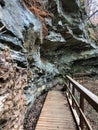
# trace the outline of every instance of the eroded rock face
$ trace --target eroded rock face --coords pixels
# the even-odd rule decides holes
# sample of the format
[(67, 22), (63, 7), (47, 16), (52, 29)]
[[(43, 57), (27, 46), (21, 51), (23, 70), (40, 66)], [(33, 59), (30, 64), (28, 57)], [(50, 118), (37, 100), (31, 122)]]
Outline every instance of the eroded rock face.
[[(9, 1), (7, 0), (3, 2), (5, 3), (0, 3), (0, 55), (1, 53), (0, 57), (1, 59), (4, 51), (4, 50), (8, 49), (11, 53), (12, 61), (11, 63), (7, 62), (8, 65), (6, 70), (3, 71), (3, 69), (1, 66), (2, 62), (0, 60), (0, 72), (3, 72), (3, 75), (0, 75), (0, 106), (0, 129), (8, 130), (9, 129), (18, 130), (22, 130), (23, 128), (23, 123), (26, 112), (30, 109), (36, 98), (37, 97), (42, 93), (57, 84), (58, 80), (53, 80), (55, 73), (58, 73), (58, 71), (55, 67), (55, 66), (48, 62), (42, 60), (40, 56), (40, 45), (42, 42), (42, 24), (40, 20), (29, 11), (21, 0), (14, 0), (16, 1), (11, 0)], [(32, 71), (31, 81), (30, 79), (28, 84), (28, 73), (27, 71), (28, 69)], [(24, 67), (27, 69), (18, 68), (18, 66)], [(4, 67), (6, 62), (4, 62), (3, 68)], [(6, 60), (6, 56), (4, 59)], [(53, 76), (50, 75), (52, 74)]]
[[(43, 0), (43, 3), (48, 11), (52, 14), (52, 18), (45, 18), (45, 22), (48, 29), (48, 35), (43, 40), (42, 33), (42, 21), (29, 11), (25, 5), (22, 0), (2, 0), (0, 3), (0, 53), (6, 48), (10, 48), (11, 55), (13, 58), (13, 62), (16, 62), (18, 66), (24, 67), (32, 71), (32, 78), (28, 83), (28, 85), (26, 81), (26, 85), (19, 89), (27, 100), (29, 110), (37, 96), (48, 90), (52, 87), (59, 83), (63, 85), (65, 81), (63, 79), (64, 75), (71, 73), (78, 72), (87, 72), (94, 73), (94, 72), (98, 73), (97, 69), (98, 67), (97, 61), (98, 59), (98, 48), (95, 42), (89, 38), (89, 34), (87, 30), (83, 21), (82, 14), (83, 9), (81, 11), (79, 0)], [(4, 94), (0, 94), (0, 101), (3, 100), (2, 96), (6, 98)], [(20, 123), (20, 130), (21, 130), (23, 126), (22, 127)], [(27, 108), (24, 108), (25, 113)], [(10, 91), (13, 93), (14, 89)], [(25, 101), (24, 105), (26, 103), (26, 99)], [(22, 71), (20, 75), (21, 77)]]
[[(48, 2), (43, 0), (43, 5), (44, 3), (47, 9), (48, 10), (53, 14), (53, 19), (50, 19), (46, 18), (47, 25), (48, 29), (48, 34), (43, 41), (43, 45), (40, 45), (42, 41), (42, 26), (41, 21), (32, 14), (27, 8), (23, 2), (24, 1), (18, 0), (20, 1), (14, 0), (16, 1), (5, 1), (3, 7), (1, 3), (0, 11), (1, 10), (0, 16), (1, 22), (0, 26), (2, 27), (4, 24), (4, 30), (3, 28), (4, 33), (1, 33), (0, 38), (0, 47), (2, 51), (6, 46), (10, 47), (12, 54), (14, 58), (18, 63), (18, 64), (23, 66), (25, 67), (35, 65), (39, 68), (45, 70), (46, 72), (61, 73), (61, 69), (62, 71), (64, 67), (65, 69), (63, 70), (70, 70), (72, 64), (78, 60), (87, 59), (93, 57), (98, 54), (97, 53), (97, 46), (89, 37), (88, 32), (85, 27), (85, 24), (83, 23), (82, 14), (79, 1), (78, 0), (74, 2), (73, 0), (67, 1), (53, 0)], [(13, 9), (17, 7), (17, 12)], [(63, 66), (63, 68), (61, 67), (59, 66)], [(29, 64), (28, 62), (29, 59)]]
[[(41, 23), (30, 11), (26, 9), (25, 4), (24, 6), (23, 1), (19, 0), (9, 0), (11, 1), (6, 0), (4, 3), (4, 6), (0, 5), (0, 27), (4, 26), (3, 30), (1, 30), (0, 37), (0, 47), (2, 51), (5, 47), (6, 46), (10, 47), (10, 48), (12, 51), (13, 58), (18, 62), (25, 66), (26, 67), (28, 65), (27, 60), (23, 52), (24, 52), (24, 49), (23, 44), (25, 39), (25, 35), (27, 34), (26, 30), (32, 26), (33, 33), (32, 36), (33, 41), (36, 37), (40, 38), (40, 34), (42, 24)], [(40, 26), (37, 26), (38, 25)]]
[[(56, 64), (57, 67), (60, 73), (62, 73), (61, 72), (65, 74), (67, 71), (67, 73), (77, 71), (81, 72), (79, 70), (75, 68), (75, 64), (77, 64), (76, 67), (78, 66), (78, 62), (77, 61), (81, 60), (81, 62), (88, 59), (91, 63), (92, 59), (94, 64), (90, 66), (90, 68), (93, 67), (93, 71), (96, 71), (97, 67), (98, 66), (94, 67), (92, 66), (95, 64), (93, 59), (94, 57), (98, 57), (98, 47), (94, 41), (90, 38), (89, 34), (84, 22), (83, 23), (83, 18), (82, 13), (84, 14), (83, 10), (81, 9), (80, 4), (78, 0), (75, 1), (71, 0), (66, 1), (62, 0), (53, 0), (48, 3), (47, 8), (50, 12), (54, 14), (53, 20), (51, 24), (49, 26), (49, 35), (45, 38), (44, 42), (41, 47), (41, 56), (47, 59), (52, 63)], [(84, 69), (86, 68), (84, 67), (83, 71), (88, 72), (90, 71), (88, 63), (86, 64), (85, 62), (85, 65), (88, 65), (88, 69)], [(80, 68), (82, 67), (82, 64), (79, 64)], [(73, 67), (74, 65), (74, 69)]]
[(7, 130), (22, 130), (23, 128), (23, 124), (25, 115), (27, 111), (27, 102), (26, 97), (24, 91), (25, 87), (28, 83), (30, 75), (29, 71), (28, 71), (24, 68), (19, 67), (14, 63), (11, 55), (9, 49), (7, 49), (3, 52), (5, 53), (0, 53), (0, 129)]

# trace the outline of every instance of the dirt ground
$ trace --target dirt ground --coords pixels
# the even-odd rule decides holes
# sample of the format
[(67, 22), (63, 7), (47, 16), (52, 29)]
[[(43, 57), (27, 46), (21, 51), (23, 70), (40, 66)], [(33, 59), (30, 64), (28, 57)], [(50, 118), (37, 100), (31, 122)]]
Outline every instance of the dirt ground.
[(35, 102), (33, 106), (30, 110), (29, 112), (28, 110), (28, 112), (25, 119), (24, 124), (24, 130), (35, 130), (36, 124), (38, 119), (43, 106), (47, 93), (45, 94), (44, 94), (38, 97)]

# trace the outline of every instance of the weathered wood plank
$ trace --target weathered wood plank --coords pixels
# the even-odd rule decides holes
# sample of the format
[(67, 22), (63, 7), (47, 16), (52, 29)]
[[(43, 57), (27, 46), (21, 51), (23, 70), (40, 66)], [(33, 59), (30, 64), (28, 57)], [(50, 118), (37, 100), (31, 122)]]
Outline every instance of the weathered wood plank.
[(76, 130), (76, 126), (75, 124), (69, 108), (68, 104), (66, 99), (60, 91), (55, 91), (53, 90), (48, 93), (48, 94), (42, 110), (41, 114), (39, 119), (35, 130)]

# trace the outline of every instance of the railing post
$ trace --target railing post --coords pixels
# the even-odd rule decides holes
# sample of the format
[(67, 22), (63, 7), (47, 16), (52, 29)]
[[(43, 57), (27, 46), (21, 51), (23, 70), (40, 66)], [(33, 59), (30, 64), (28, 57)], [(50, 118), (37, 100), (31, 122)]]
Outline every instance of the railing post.
[[(84, 112), (84, 96), (83, 98), (82, 94), (80, 94), (80, 107), (83, 112)], [(83, 130), (84, 121), (82, 115), (80, 113), (80, 126), (81, 130)]]
[[(69, 89), (70, 89), (70, 82), (71, 81), (67, 80), (67, 84)], [(70, 99), (70, 92), (68, 90), (68, 96)]]
[[(93, 130), (89, 122), (88, 121), (86, 115), (85, 117), (84, 108), (84, 104), (85, 102), (83, 101), (87, 100), (90, 105), (98, 112), (98, 97), (91, 92), (87, 89), (78, 83), (73, 79), (71, 77), (67, 76), (68, 81), (67, 88), (71, 90), (66, 94), (68, 94), (67, 98), (68, 98), (69, 103), (71, 107), (71, 109), (73, 113), (77, 123), (77, 125), (79, 129), (80, 130), (84, 130), (84, 123), (86, 127), (88, 130)], [(77, 90), (80, 94), (80, 105), (78, 102), (75, 98), (75, 92), (76, 94), (75, 90)], [(70, 95), (72, 98), (71, 97), (72, 101), (71, 103), (69, 99)], [(77, 107), (76, 111), (73, 110), (73, 106), (75, 110), (75, 107)], [(76, 113), (77, 111), (78, 109), (78, 113)], [(72, 83), (72, 88), (71, 86)]]
[[(72, 91), (73, 97), (75, 94), (75, 88), (73, 84), (72, 86)], [(72, 97), (72, 106), (74, 110), (74, 99)]]

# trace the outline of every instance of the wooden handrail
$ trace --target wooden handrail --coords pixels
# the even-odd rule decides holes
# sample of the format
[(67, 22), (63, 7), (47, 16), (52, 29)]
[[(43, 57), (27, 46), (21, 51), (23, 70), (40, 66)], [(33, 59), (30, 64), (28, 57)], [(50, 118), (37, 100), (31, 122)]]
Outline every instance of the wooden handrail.
[[(67, 98), (70, 104), (72, 110), (74, 113), (74, 104), (75, 104), (79, 111), (80, 115), (80, 118), (78, 115), (79, 119), (79, 123), (76, 119), (77, 125), (78, 123), (78, 128), (82, 130), (83, 130), (83, 123), (85, 122), (86, 125), (89, 130), (93, 130), (92, 129), (88, 121), (87, 120), (85, 115), (84, 114), (84, 99), (86, 99), (91, 106), (98, 112), (98, 97), (90, 91), (81, 85), (76, 81), (70, 77), (68, 76), (66, 76), (68, 81), (67, 88), (68, 91)], [(80, 105), (78, 104), (75, 98), (75, 88), (80, 94)], [(70, 101), (71, 97), (72, 99), (72, 104)], [(71, 90), (70, 87), (70, 83), (71, 85)]]
[(70, 77), (68, 75), (67, 77), (72, 84), (74, 84), (75, 87), (82, 95), (89, 103), (98, 113), (98, 97), (90, 91), (81, 85), (76, 81)]

